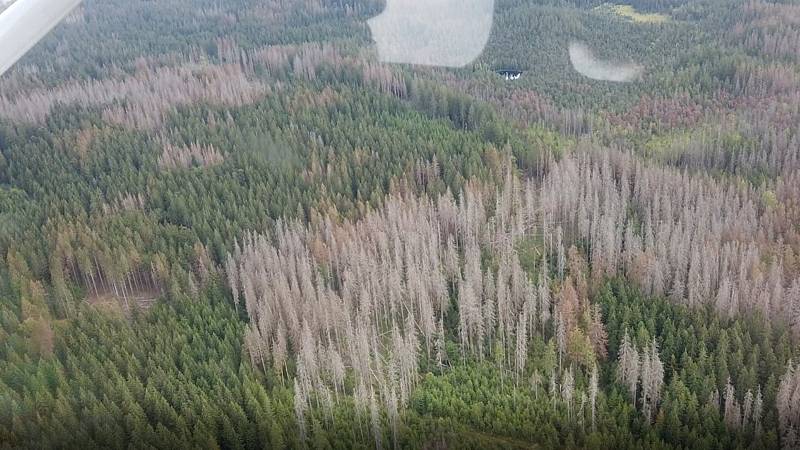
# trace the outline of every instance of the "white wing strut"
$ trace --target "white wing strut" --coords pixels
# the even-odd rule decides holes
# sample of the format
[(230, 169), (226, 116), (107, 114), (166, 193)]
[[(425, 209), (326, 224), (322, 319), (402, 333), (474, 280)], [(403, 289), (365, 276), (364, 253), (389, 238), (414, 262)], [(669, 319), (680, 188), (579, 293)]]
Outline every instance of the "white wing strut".
[(76, 7), (82, 0), (17, 0), (0, 14), (0, 76), (7, 70)]

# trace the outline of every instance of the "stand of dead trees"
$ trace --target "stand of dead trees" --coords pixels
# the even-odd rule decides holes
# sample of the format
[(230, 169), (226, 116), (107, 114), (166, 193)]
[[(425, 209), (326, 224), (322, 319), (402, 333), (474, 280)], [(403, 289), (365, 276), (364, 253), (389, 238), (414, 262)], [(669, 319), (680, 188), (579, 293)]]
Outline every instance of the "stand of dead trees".
[[(226, 270), (236, 303), (243, 303), (251, 320), (245, 338), (253, 363), (282, 377), (291, 376), (288, 361), (293, 354), (296, 412), (301, 428), (312, 401), (329, 408), (344, 394), (352, 394), (363, 418), (376, 400), (392, 412), (405, 405), (415, 384), (420, 360), (440, 366), (451, 364), (445, 346), (447, 332), (456, 334), (461, 356), (480, 360), (493, 355), (518, 384), (525, 375), (530, 336), (558, 337), (561, 377), (571, 377), (565, 357), (591, 371), (597, 358), (605, 355), (606, 338), (599, 310), (588, 305), (586, 281), (578, 270), (586, 265), (575, 248), (566, 262), (563, 247), (559, 253), (561, 277), (568, 263), (571, 273), (560, 280), (551, 280), (551, 265), (544, 252), (529, 271), (524, 270), (516, 247), (522, 239), (538, 236), (542, 228), (538, 222), (539, 207), (533, 183), (523, 187), (509, 168), (504, 185), (495, 193), (471, 183), (456, 200), (449, 192), (435, 200), (397, 194), (389, 197), (383, 210), (369, 213), (360, 221), (337, 224), (328, 218), (309, 228), (296, 223), (279, 223), (273, 236), (250, 235), (227, 257)], [(348, 373), (356, 380), (354, 392), (344, 392)], [(493, 215), (486, 207), (493, 202)]]
[[(356, 381), (353, 394), (365, 417), (373, 398), (388, 407), (404, 406), (415, 383), (419, 361), (425, 360), (446, 365), (445, 335), (452, 322), (462, 356), (480, 359), (494, 355), (517, 381), (525, 374), (528, 339), (538, 333), (556, 340), (560, 370), (565, 370), (564, 355), (588, 369), (605, 353), (605, 334), (599, 311), (588, 303), (591, 288), (606, 277), (624, 274), (642, 286), (647, 295), (666, 296), (679, 303), (695, 307), (711, 304), (726, 316), (759, 311), (766, 319), (797, 323), (800, 282), (792, 269), (797, 240), (796, 231), (780, 222), (790, 206), (766, 206), (761, 200), (765, 192), (647, 165), (621, 153), (602, 153), (587, 149), (554, 164), (545, 179), (521, 182), (510, 170), (497, 192), (471, 183), (457, 199), (448, 193), (435, 200), (396, 194), (389, 197), (383, 210), (368, 213), (361, 221), (338, 224), (327, 218), (307, 228), (297, 223), (280, 223), (273, 236), (249, 235), (228, 258), (227, 273), (236, 299), (242, 299), (251, 322), (245, 338), (254, 364), (290, 376), (287, 362), (293, 353), (299, 398), (330, 405), (344, 393), (344, 381), (350, 372)], [(646, 417), (654, 420), (665, 372), (654, 341), (636, 360), (638, 370), (621, 378), (630, 386)], [(523, 270), (518, 246), (527, 239), (539, 239), (541, 260)], [(588, 262), (572, 243), (584, 248)], [(726, 417), (742, 417), (728, 410)]]

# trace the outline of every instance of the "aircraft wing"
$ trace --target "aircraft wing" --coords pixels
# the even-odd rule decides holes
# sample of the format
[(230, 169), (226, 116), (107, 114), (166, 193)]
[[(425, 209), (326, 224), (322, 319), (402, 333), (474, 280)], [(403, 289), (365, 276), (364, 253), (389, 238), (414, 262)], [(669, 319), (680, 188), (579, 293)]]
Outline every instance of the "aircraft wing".
[(0, 13), (0, 76), (6, 71), (76, 7), (82, 0), (17, 0)]

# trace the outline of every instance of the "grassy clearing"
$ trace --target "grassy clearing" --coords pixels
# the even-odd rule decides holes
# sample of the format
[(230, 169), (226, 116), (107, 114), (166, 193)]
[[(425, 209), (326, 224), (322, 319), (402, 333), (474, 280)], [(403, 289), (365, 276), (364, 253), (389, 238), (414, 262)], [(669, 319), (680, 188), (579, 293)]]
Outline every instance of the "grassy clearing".
[(652, 13), (639, 13), (633, 6), (627, 5), (606, 3), (594, 9), (601, 11), (605, 11), (630, 20), (637, 23), (654, 24), (659, 24), (664, 23), (670, 20), (670, 17), (664, 14)]

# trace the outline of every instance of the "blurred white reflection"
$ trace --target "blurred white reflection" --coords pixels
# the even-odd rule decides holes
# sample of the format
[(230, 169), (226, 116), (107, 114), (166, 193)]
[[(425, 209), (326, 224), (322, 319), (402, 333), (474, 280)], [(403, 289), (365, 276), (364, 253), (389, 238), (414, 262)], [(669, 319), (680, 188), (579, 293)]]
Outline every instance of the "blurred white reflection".
[(491, 32), (494, 10), (494, 0), (387, 0), (387, 6), (384, 12), (368, 22), (378, 49), (380, 59), (385, 62), (448, 67), (462, 67), (472, 62), (480, 55), (487, 43)]
[(618, 82), (627, 82), (636, 80), (643, 74), (643, 68), (641, 65), (633, 63), (619, 63), (601, 60), (595, 57), (593, 53), (585, 44), (578, 42), (572, 42), (569, 47), (569, 53), (570, 61), (574, 69), (582, 75), (595, 80)]

